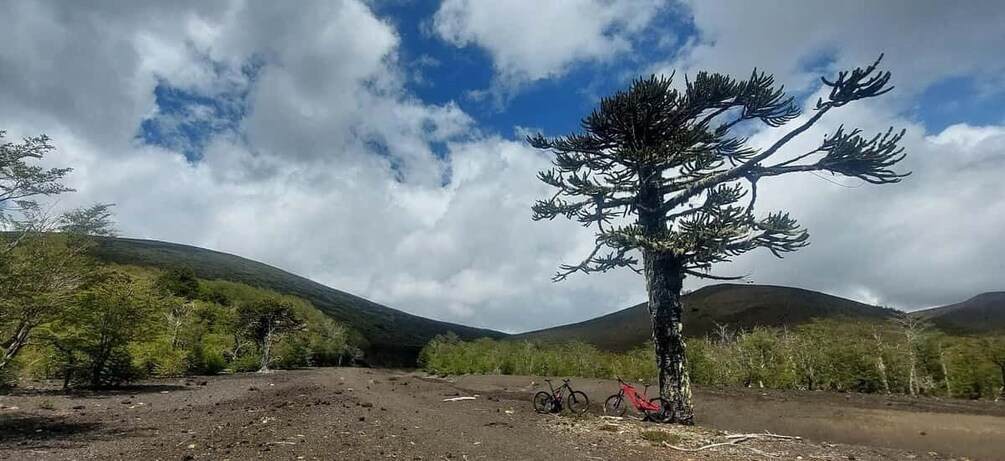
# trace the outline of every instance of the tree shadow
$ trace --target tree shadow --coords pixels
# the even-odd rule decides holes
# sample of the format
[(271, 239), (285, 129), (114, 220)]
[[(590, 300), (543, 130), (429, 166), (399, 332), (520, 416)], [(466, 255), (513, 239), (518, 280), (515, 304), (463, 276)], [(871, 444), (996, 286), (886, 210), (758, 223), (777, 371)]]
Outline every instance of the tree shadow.
[(4, 451), (15, 451), (49, 449), (61, 449), (77, 447), (95, 440), (112, 437), (132, 436), (138, 429), (118, 430), (113, 433), (105, 428), (102, 423), (68, 420), (64, 417), (52, 417), (20, 413), (0, 415), (0, 458)]
[(137, 384), (108, 388), (70, 388), (66, 389), (58, 388), (17, 388), (6, 394), (13, 396), (62, 396), (82, 398), (94, 398), (98, 399), (126, 395), (138, 395), (192, 390), (191, 386), (159, 384)]
[(69, 421), (65, 419), (26, 414), (2, 414), (0, 418), (0, 445), (10, 445), (25, 441), (42, 441), (48, 439), (54, 439), (67, 440), (93, 432), (101, 428), (101, 424), (94, 422), (83, 422)]

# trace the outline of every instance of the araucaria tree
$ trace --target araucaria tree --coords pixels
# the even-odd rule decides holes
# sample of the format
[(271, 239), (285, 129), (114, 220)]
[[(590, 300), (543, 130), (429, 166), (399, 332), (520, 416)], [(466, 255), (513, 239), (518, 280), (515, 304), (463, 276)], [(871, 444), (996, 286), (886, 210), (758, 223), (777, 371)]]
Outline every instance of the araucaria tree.
[[(762, 178), (800, 172), (827, 172), (878, 184), (895, 183), (907, 175), (891, 168), (905, 156), (898, 144), (904, 134), (891, 129), (872, 138), (862, 138), (860, 130), (839, 128), (809, 152), (786, 152), (785, 146), (831, 111), (858, 100), (879, 96), (889, 91), (889, 73), (876, 70), (880, 60), (870, 66), (842, 72), (833, 80), (821, 79), (830, 90), (805, 117), (772, 77), (756, 70), (746, 80), (738, 80), (722, 74), (700, 72), (679, 90), (672, 85), (672, 77), (654, 76), (633, 81), (629, 88), (601, 100), (599, 107), (581, 121), (584, 132), (550, 139), (539, 135), (527, 139), (533, 147), (554, 152), (553, 169), (539, 173), (539, 179), (558, 190), (550, 199), (538, 201), (533, 208), (535, 221), (562, 216), (596, 228), (596, 247), (580, 264), (562, 265), (554, 280), (559, 281), (576, 272), (603, 272), (625, 266), (645, 275), (659, 375), (659, 390), (672, 410), (669, 420), (692, 425), (693, 411), (682, 330), (681, 289), (686, 276), (715, 279), (733, 279), (710, 274), (710, 267), (762, 246), (777, 256), (806, 246), (808, 235), (786, 212), (755, 214), (758, 181)], [(756, 150), (736, 130), (747, 124), (762, 124), (774, 128), (795, 125), (769, 146)]]

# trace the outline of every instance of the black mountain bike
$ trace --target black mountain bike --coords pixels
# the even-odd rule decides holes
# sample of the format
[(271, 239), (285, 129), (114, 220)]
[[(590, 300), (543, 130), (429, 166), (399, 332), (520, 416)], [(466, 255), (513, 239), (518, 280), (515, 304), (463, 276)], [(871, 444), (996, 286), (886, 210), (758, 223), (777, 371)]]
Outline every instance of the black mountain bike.
[(578, 391), (574, 391), (569, 384), (570, 379), (564, 379), (563, 385), (557, 388), (553, 386), (551, 380), (547, 379), (551, 392), (540, 391), (533, 397), (533, 403), (535, 410), (539, 413), (546, 413), (559, 412), (563, 407), (562, 401), (564, 388), (568, 390), (568, 396), (566, 404), (570, 412), (578, 414), (586, 412), (589, 406), (589, 400), (585, 393)]

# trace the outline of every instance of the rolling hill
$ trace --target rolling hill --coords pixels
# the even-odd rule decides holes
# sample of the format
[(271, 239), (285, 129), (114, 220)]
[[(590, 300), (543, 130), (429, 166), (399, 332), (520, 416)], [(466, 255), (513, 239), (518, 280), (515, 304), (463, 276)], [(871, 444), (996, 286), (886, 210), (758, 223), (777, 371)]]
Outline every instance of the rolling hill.
[[(643, 345), (650, 338), (650, 320), (645, 303), (586, 321), (510, 336), (501, 332), (438, 321), (409, 314), (324, 285), (268, 265), (233, 255), (190, 246), (157, 241), (120, 238), (102, 238), (94, 251), (95, 257), (111, 263), (164, 268), (185, 265), (192, 267), (199, 278), (228, 280), (261, 287), (304, 298), (329, 315), (351, 327), (367, 341), (366, 354), (370, 363), (389, 366), (412, 365), (423, 345), (436, 335), (451, 331), (466, 341), (483, 337), (553, 342), (581, 340), (611, 351), (623, 351)], [(808, 322), (814, 318), (845, 317), (882, 320), (899, 312), (818, 292), (790, 287), (742, 284), (720, 284), (702, 288), (684, 296), (684, 334), (690, 337), (699, 337), (712, 332), (719, 323), (734, 329), (761, 326), (792, 326)], [(963, 302), (912, 313), (930, 320), (938, 327), (950, 333), (1005, 333), (1005, 292), (992, 292), (980, 295)]]
[(912, 314), (931, 321), (936, 326), (944, 331), (955, 334), (978, 333), (1005, 333), (1005, 292), (989, 292), (981, 294), (959, 303), (917, 311)]
[(102, 238), (94, 251), (95, 256), (104, 261), (118, 264), (164, 268), (185, 265), (192, 267), (199, 278), (227, 280), (265, 288), (306, 299), (323, 312), (346, 324), (363, 336), (368, 344), (364, 349), (369, 363), (389, 366), (413, 365), (420, 349), (436, 335), (450, 331), (467, 340), (484, 337), (499, 338), (507, 335), (500, 332), (438, 321), (406, 313), (324, 285), (268, 265), (233, 255), (190, 246), (157, 241), (120, 238)]
[[(741, 328), (747, 329), (757, 326), (792, 326), (807, 322), (814, 318), (831, 317), (844, 317), (882, 319), (895, 315), (898, 311), (865, 304), (818, 292), (796, 288), (765, 285), (721, 284), (702, 288), (684, 296), (684, 334), (690, 337), (699, 337), (712, 332), (717, 324), (725, 324), (734, 329)], [(582, 322), (512, 336), (513, 339), (552, 342), (579, 340), (593, 344), (602, 349), (612, 351), (623, 351), (640, 346), (650, 339), (651, 326), (646, 302), (610, 314)]]

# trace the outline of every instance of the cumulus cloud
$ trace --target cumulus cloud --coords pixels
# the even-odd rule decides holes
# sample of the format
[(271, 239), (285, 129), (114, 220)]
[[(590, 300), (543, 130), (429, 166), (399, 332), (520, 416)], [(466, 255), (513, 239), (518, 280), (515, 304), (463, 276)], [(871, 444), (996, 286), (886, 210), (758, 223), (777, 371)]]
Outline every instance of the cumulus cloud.
[(563, 75), (577, 64), (607, 61), (619, 54), (626, 55), (633, 52), (633, 39), (648, 26), (665, 5), (664, 0), (567, 0), (542, 2), (531, 0), (518, 0), (498, 2), (485, 2), (466, 0), (444, 0), (433, 18), (433, 31), (450, 44), (462, 47), (471, 45), (483, 48), (490, 54), (498, 75), (497, 90), (510, 91), (525, 83)]
[[(297, 9), (259, 2), (99, 3), (84, 8), (72, 2), (0, 2), (0, 42), (16, 45), (0, 47), (0, 126), (13, 137), (48, 132), (60, 149), (49, 161), (76, 168), (68, 182), (80, 192), (59, 198), (64, 206), (114, 201), (123, 235), (204, 246), (259, 260), (415, 314), (515, 332), (581, 320), (645, 300), (643, 279), (629, 271), (549, 282), (558, 264), (576, 262), (592, 248), (592, 233), (572, 222), (531, 222), (529, 205), (549, 192), (534, 176), (549, 160), (514, 136), (494, 136), (454, 102), (429, 104), (408, 91), (399, 55), (402, 44), (399, 32), (360, 1), (302, 3)], [(811, 230), (813, 245), (781, 262), (759, 252), (720, 269), (724, 272), (751, 272), (756, 282), (801, 286), (909, 308), (953, 301), (996, 288), (1005, 256), (994, 232), (1005, 224), (1000, 176), (1005, 148), (1005, 127), (957, 125), (929, 134), (894, 97), (846, 107), (792, 147), (808, 145), (841, 122), (875, 131), (890, 125), (909, 127), (907, 168), (916, 172), (900, 186), (872, 187), (834, 178), (846, 188), (813, 176), (775, 179), (762, 189), (761, 210), (788, 209)], [(525, 81), (558, 77), (575, 65), (595, 65), (632, 49), (633, 36), (654, 24), (655, 4), (638, 1), (547, 2), (534, 8), (515, 2), (446, 2), (431, 20), (436, 32), (457, 45), (472, 44), (489, 50), (501, 78)], [(209, 133), (198, 160), (188, 160), (176, 145), (136, 138), (142, 122), (167, 116), (153, 96), (159, 86), (213, 99), (230, 94), (242, 118)], [(828, 40), (787, 41), (780, 52), (744, 48), (730, 30), (730, 15), (711, 14), (696, 5), (694, 22), (711, 41), (694, 42), (674, 65), (744, 70), (755, 65), (795, 70)], [(966, 39), (939, 28), (944, 40), (927, 39), (935, 55), (961, 54), (960, 73), (980, 74), (1001, 63), (945, 43)], [(919, 71), (953, 73), (924, 56), (900, 55)], [(751, 142), (764, 146), (777, 132), (755, 132)], [(187, 114), (199, 121), (219, 116), (194, 107)], [(916, 85), (909, 71), (895, 74), (896, 84)], [(979, 22), (992, 14), (948, 13), (948, 21), (962, 15)], [(889, 34), (891, 66), (900, 42)], [(861, 55), (871, 59), (874, 51), (862, 40)], [(751, 47), (774, 44), (750, 36)], [(969, 31), (985, 40), (999, 32)]]
[[(862, 101), (835, 111), (791, 145), (791, 152), (806, 152), (841, 123), (875, 134), (891, 126), (909, 129), (903, 144), (909, 155), (900, 167), (915, 173), (899, 185), (875, 187), (850, 179), (808, 175), (773, 178), (760, 189), (760, 210), (788, 209), (810, 230), (812, 245), (780, 261), (765, 253), (752, 253), (718, 269), (723, 272), (752, 273), (754, 282), (799, 286), (908, 309), (959, 301), (982, 291), (1000, 290), (1005, 247), (988, 238), (987, 229), (1001, 228), (1005, 223), (999, 204), (1005, 197), (1005, 191), (994, 184), (1005, 157), (1000, 136), (1002, 126), (972, 127), (961, 123), (934, 134), (918, 120), (918, 114), (930, 109), (917, 96), (932, 84), (952, 77), (974, 78), (982, 92), (1001, 93), (1000, 73), (1005, 67), (997, 51), (1005, 46), (1005, 31), (1000, 27), (1005, 13), (995, 1), (973, 2), (963, 7), (935, 2), (868, 2), (756, 4), (738, 2), (686, 2), (698, 32), (672, 61), (651, 64), (650, 70), (664, 73), (709, 70), (744, 77), (755, 67), (775, 74), (778, 81), (797, 93), (813, 93), (819, 86), (819, 76), (871, 63), (882, 52), (886, 54), (882, 67), (893, 72), (894, 92), (879, 99)], [(751, 143), (764, 147), (777, 138), (783, 130), (762, 130), (752, 134)]]
[(814, 87), (821, 70), (837, 70), (870, 63), (881, 53), (886, 53), (885, 67), (894, 73), (901, 95), (907, 96), (940, 79), (961, 76), (975, 76), (982, 80), (996, 79), (1005, 66), (997, 51), (1005, 47), (1005, 14), (999, 2), (992, 0), (976, 1), (961, 5), (943, 2), (898, 0), (882, 2), (859, 0), (836, 2), (749, 2), (731, 0), (715, 2), (686, 1), (698, 32), (672, 61), (654, 64), (651, 69), (662, 72), (708, 70), (740, 76), (747, 76), (754, 67), (773, 73), (790, 87), (805, 89)]
[[(396, 60), (397, 32), (359, 2), (345, 1), (294, 9), (236, 2), (207, 11), (185, 6), (162, 16), (124, 9), (103, 12), (101, 18), (117, 27), (97, 27), (90, 16), (71, 13), (72, 3), (7, 9), (13, 24), (46, 24), (45, 29), (13, 31), (32, 36), (22, 46), (0, 50), (1, 126), (17, 135), (48, 132), (60, 149), (49, 161), (76, 168), (67, 181), (80, 192), (59, 198), (66, 207), (97, 201), (114, 202), (123, 235), (200, 245), (260, 260), (419, 315), (514, 331), (578, 319), (584, 305), (596, 313), (628, 301), (641, 285), (625, 274), (599, 286), (583, 281), (556, 287), (548, 280), (558, 263), (591, 237), (570, 223), (547, 226), (529, 220), (532, 200), (546, 193), (534, 175), (548, 160), (519, 142), (482, 135), (472, 119), (455, 104), (430, 105), (413, 97), (404, 89)], [(142, 143), (134, 137), (142, 120), (159, 115), (153, 96), (159, 84), (211, 99), (236, 87), (247, 90), (247, 115), (236, 128), (212, 135), (197, 162), (190, 162), (169, 142), (168, 148)], [(18, 61), (55, 54), (76, 57), (57, 72), (33, 64), (14, 70)], [(87, 30), (94, 48), (64, 38)], [(251, 61), (262, 67), (253, 75), (241, 71)], [(553, 312), (547, 319), (528, 315), (543, 309)]]
[[(924, 126), (901, 117), (897, 105), (869, 100), (840, 108), (790, 144), (788, 154), (812, 151), (826, 133), (832, 133), (839, 125), (863, 127), (866, 136), (893, 126), (908, 129), (902, 144), (909, 155), (897, 168), (913, 173), (900, 184), (875, 186), (859, 180), (823, 174), (803, 174), (770, 178), (760, 181), (758, 207), (761, 211), (787, 210), (809, 230), (811, 245), (780, 260), (765, 252), (753, 252), (718, 268), (721, 273), (750, 274), (753, 282), (812, 288), (862, 301), (908, 309), (953, 303), (985, 291), (1001, 290), (1001, 274), (1005, 272), (1005, 245), (998, 244), (992, 236), (1005, 225), (1005, 190), (998, 185), (998, 178), (1005, 167), (1005, 126), (975, 127), (964, 124), (951, 126), (938, 133), (927, 134)], [(764, 148), (774, 142), (784, 130), (764, 130), (751, 137), (752, 145)]]

